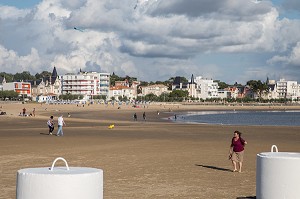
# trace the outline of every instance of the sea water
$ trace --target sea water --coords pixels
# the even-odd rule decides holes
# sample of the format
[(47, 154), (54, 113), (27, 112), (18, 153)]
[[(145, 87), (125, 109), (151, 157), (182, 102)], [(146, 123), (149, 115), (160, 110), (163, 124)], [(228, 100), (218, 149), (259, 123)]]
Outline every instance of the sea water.
[(210, 124), (229, 125), (256, 125), (279, 126), (300, 126), (300, 111), (296, 110), (291, 110), (287, 111), (204, 111), (188, 112), (183, 115), (177, 115), (177, 122), (194, 123)]

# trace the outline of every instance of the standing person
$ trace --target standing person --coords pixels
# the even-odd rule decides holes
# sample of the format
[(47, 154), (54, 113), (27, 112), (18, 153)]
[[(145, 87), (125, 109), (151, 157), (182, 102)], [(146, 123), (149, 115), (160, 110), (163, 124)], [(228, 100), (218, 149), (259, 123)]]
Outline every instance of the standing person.
[(143, 118), (145, 122), (146, 120), (146, 115), (144, 111), (143, 113)]
[[(244, 147), (247, 143), (241, 136), (241, 132), (237, 131), (234, 132), (234, 136), (232, 139), (229, 152), (229, 158), (232, 162), (233, 168), (233, 172), (239, 171), (237, 172), (242, 172), (242, 165), (244, 153)], [(239, 167), (237, 171), (237, 162)]]
[(136, 120), (137, 122), (137, 114), (135, 112), (133, 116), (135, 122)]
[(50, 118), (47, 122), (48, 128), (49, 126), (49, 131), (48, 135), (52, 135), (52, 133), (54, 129), (54, 125), (53, 116), (50, 116)]
[(23, 111), (23, 116), (27, 115), (26, 114), (26, 108), (24, 106)]
[(177, 119), (177, 115), (175, 113), (174, 118), (176, 121)]
[(58, 131), (56, 135), (57, 136), (63, 136), (63, 128), (62, 130), (64, 124), (66, 127), (66, 125), (64, 121), (63, 116), (62, 114), (59, 118), (58, 116)]
[(32, 113), (35, 118), (35, 108), (33, 108), (33, 112)]

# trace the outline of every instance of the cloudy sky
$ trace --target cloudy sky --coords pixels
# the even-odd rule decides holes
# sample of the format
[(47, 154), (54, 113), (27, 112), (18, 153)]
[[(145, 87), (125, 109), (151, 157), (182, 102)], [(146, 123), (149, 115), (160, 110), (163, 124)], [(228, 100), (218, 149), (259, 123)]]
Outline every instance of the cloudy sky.
[(174, 76), (183, 76), (189, 79), (191, 75), (220, 80), (230, 84), (237, 83), (245, 83), (250, 80), (282, 79), (300, 81), (300, 0), (147, 0), (20, 0), (0, 0), (0, 72), (16, 73), (29, 70), (32, 75), (46, 70), (51, 71), (55, 65), (59, 75), (71, 72), (76, 73), (81, 69), (85, 71), (114, 72), (120, 76), (130, 75), (144, 81), (166, 80)]

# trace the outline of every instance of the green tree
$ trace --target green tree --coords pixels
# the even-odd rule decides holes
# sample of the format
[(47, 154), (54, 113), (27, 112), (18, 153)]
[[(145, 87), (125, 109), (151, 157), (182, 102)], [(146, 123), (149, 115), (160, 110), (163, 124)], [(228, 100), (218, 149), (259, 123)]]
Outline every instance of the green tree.
[(29, 71), (24, 71), (21, 73), (16, 73), (14, 76), (14, 81), (19, 81), (23, 80), (24, 81), (29, 80), (33, 80), (37, 79), (35, 77), (31, 75)]
[(43, 71), (42, 73), (36, 73), (35, 77), (37, 80), (40, 79), (47, 77), (51, 77), (52, 73), (47, 71)]
[(1, 72), (0, 75), (1, 77), (5, 77), (6, 82), (13, 82), (13, 81), (14, 77), (13, 79), (14, 75), (9, 73)]
[(268, 87), (266, 83), (265, 82), (261, 82), (261, 80), (251, 80), (247, 82), (247, 85), (251, 87), (250, 88), (254, 91), (253, 92), (258, 94), (259, 98), (260, 100), (261, 98), (261, 97), (264, 92), (268, 92)]
[(219, 89), (223, 89), (228, 88), (229, 85), (227, 83), (223, 82), (219, 81), (221, 80), (217, 80), (213, 82), (217, 82), (219, 87)]
[(7, 97), (9, 100), (16, 99), (17, 99), (19, 95), (18, 94), (17, 92), (13, 91), (0, 91), (0, 99), (5, 100)]

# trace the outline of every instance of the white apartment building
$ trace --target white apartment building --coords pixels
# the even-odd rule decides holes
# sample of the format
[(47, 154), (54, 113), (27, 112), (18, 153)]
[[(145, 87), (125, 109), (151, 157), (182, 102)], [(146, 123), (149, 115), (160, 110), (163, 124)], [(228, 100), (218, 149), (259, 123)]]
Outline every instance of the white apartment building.
[(68, 74), (61, 76), (62, 86), (62, 94), (83, 95), (85, 100), (90, 99), (92, 99), (93, 96), (98, 95), (103, 95), (108, 96), (109, 92), (110, 80), (110, 74), (108, 73), (86, 72), (80, 72), (77, 74)]
[(145, 96), (149, 94), (153, 94), (157, 96), (159, 96), (164, 93), (168, 93), (168, 87), (162, 84), (157, 84), (153, 85), (145, 86), (140, 87), (142, 88), (142, 95)]
[(212, 79), (204, 79), (200, 76), (199, 76), (195, 78), (194, 81), (196, 84), (196, 97), (204, 99), (214, 98), (218, 98), (218, 83), (213, 81)]
[(299, 92), (299, 87), (297, 83), (297, 81), (287, 81), (284, 79), (279, 79), (281, 80), (277, 81), (276, 86), (278, 98), (285, 98), (295, 100), (298, 98)]

